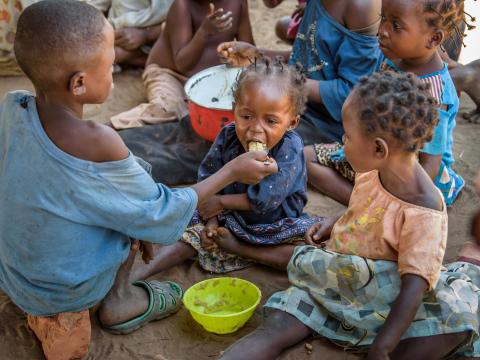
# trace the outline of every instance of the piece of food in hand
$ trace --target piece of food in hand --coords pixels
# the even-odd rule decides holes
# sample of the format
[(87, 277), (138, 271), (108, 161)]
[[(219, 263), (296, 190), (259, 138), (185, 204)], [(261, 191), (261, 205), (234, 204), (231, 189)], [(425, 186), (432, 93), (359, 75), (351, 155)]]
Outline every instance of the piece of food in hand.
[(267, 147), (264, 143), (256, 141), (252, 141), (248, 143), (248, 150), (249, 152), (260, 151), (264, 151), (268, 152), (268, 148)]

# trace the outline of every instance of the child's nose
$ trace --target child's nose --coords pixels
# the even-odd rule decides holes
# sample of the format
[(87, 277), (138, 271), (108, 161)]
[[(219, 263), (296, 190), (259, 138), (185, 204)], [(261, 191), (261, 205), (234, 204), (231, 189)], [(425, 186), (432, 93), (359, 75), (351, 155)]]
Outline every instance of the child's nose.
[(258, 120), (257, 120), (251, 124), (250, 130), (257, 133), (259, 132), (263, 132), (263, 129), (262, 122)]

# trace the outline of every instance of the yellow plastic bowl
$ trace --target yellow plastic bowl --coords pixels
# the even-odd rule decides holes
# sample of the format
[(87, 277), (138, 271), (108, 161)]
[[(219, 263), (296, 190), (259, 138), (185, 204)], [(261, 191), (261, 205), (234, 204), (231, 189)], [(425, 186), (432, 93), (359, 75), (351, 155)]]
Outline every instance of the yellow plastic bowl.
[(242, 279), (229, 277), (224, 277), (220, 278), (214, 278), (202, 281), (190, 287), (185, 293), (183, 299), (184, 304), (191, 314), (193, 318), (209, 332), (220, 334), (226, 334), (234, 332), (241, 328), (249, 319), (258, 305), (261, 299), (261, 291), (257, 286), (250, 282)]

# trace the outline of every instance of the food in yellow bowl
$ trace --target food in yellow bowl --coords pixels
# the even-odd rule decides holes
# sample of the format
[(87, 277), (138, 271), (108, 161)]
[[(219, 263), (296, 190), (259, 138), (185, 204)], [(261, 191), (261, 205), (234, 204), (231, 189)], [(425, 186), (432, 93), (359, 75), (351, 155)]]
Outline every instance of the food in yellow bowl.
[(249, 319), (258, 305), (261, 299), (261, 291), (257, 286), (250, 282), (242, 279), (229, 277), (215, 278), (202, 281), (194, 285), (187, 290), (184, 295), (183, 300), (185, 306), (189, 311), (194, 319), (208, 331), (219, 334), (226, 334), (234, 332), (241, 328)]

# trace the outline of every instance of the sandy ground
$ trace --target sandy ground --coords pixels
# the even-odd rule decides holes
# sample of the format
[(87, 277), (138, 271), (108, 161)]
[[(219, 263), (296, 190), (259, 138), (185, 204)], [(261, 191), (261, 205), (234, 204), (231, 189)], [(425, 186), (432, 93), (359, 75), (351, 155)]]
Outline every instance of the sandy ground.
[[(93, 332), (91, 350), (87, 359), (157, 359), (180, 360), (187, 359), (206, 360), (216, 358), (220, 352), (237, 339), (252, 331), (261, 321), (261, 308), (259, 307), (252, 318), (243, 329), (234, 334), (221, 336), (208, 333), (195, 323), (186, 310), (182, 309), (177, 315), (159, 322), (151, 324), (128, 336), (113, 336), (101, 330), (94, 316), (93, 320)], [(449, 237), (446, 262), (454, 259), (462, 243), (468, 240), (468, 221), (479, 202), (473, 190), (472, 182), (475, 174), (480, 167), (478, 152), (480, 144), (480, 126), (469, 124), (459, 119), (455, 134), (455, 145), (456, 169), (467, 181), (466, 188), (453, 208), (449, 210)], [(0, 292), (0, 358), (5, 360), (30, 359), (43, 359), (42, 352), (32, 333), (27, 328), (24, 314), (10, 302), (4, 294)], [(101, 106), (87, 106), (86, 117), (103, 123), (112, 115), (127, 109), (145, 100), (139, 71), (132, 70), (124, 72), (115, 76), (115, 88), (106, 103)], [(276, 9), (266, 9), (259, 0), (250, 0), (250, 12), (256, 41), (259, 46), (281, 48), (286, 46), (276, 40), (273, 30), (275, 20), (280, 16), (290, 14), (295, 6), (294, 0), (288, 0)], [(231, 274), (254, 282), (261, 288), (264, 302), (273, 292), (285, 288), (288, 284), (286, 277), (279, 273), (259, 266)], [(313, 347), (313, 354), (308, 356), (302, 343), (281, 356), (282, 360), (299, 360), (312, 358), (333, 359), (353, 359), (358, 357), (346, 353), (323, 340), (311, 340)], [(175, 280), (185, 288), (207, 277), (195, 263), (188, 263), (161, 274), (157, 278)], [(338, 211), (341, 205), (313, 191), (309, 191), (309, 203), (306, 210), (313, 214), (329, 215)], [(0, 99), (8, 91), (19, 89), (33, 89), (27, 78), (17, 77), (15, 78), (0, 78)], [(471, 109), (473, 105), (468, 96), (461, 96), (462, 111)]]

